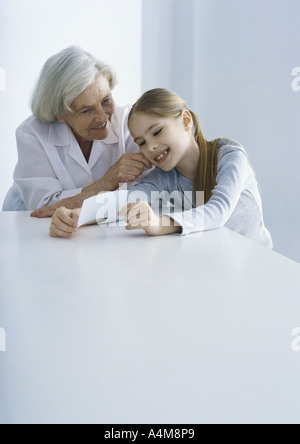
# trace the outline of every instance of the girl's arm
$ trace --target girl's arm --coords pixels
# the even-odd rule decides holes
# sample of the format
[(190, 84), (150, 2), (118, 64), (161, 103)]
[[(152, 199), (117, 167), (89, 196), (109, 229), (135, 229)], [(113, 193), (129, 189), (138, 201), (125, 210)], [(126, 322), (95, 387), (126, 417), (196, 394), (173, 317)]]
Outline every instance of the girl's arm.
[[(141, 202), (140, 205), (134, 204), (130, 204), (121, 212), (129, 224), (127, 230), (144, 229), (147, 234), (151, 236), (158, 236), (177, 233), (185, 235), (190, 233), (219, 228), (224, 226), (233, 213), (237, 205), (249, 176), (248, 160), (245, 151), (234, 147), (228, 146), (220, 160), (218, 166), (217, 185), (213, 192), (213, 196), (207, 204), (191, 210), (182, 211), (171, 213), (165, 213), (160, 217), (155, 215), (148, 202)], [(158, 173), (157, 182), (160, 190), (165, 185), (169, 192), (172, 186), (167, 180), (166, 184), (161, 183), (161, 174)]]
[(218, 166), (217, 185), (213, 191), (213, 195), (207, 204), (201, 206), (188, 211), (175, 213), (170, 216), (176, 223), (182, 227), (182, 234), (186, 235), (191, 233), (220, 228), (226, 224), (234, 212), (239, 201), (242, 193), (249, 178), (249, 165), (247, 156), (245, 151), (232, 147), (228, 147), (219, 162)]

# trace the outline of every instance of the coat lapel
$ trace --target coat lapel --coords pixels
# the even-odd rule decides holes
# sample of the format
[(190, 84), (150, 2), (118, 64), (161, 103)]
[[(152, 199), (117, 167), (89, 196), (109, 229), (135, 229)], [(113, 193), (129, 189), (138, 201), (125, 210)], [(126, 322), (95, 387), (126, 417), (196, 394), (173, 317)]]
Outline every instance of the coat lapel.
[(74, 135), (72, 133), (72, 135), (68, 152), (69, 157), (70, 157), (82, 168), (90, 175), (91, 175), (91, 171), (89, 165), (88, 165), (84, 156)]
[(55, 145), (55, 146), (67, 148), (68, 150), (68, 155), (73, 160), (91, 176), (91, 172), (77, 141), (70, 127), (65, 123), (56, 122), (51, 124), (48, 139), (50, 143)]
[(68, 156), (74, 161), (82, 168), (91, 176), (92, 176), (91, 170), (97, 162), (103, 153), (106, 145), (110, 145), (115, 144), (119, 142), (119, 136), (115, 133), (114, 128), (111, 128), (108, 136), (105, 140), (101, 141), (94, 141), (91, 154), (90, 159), (88, 164), (70, 127), (65, 123), (54, 122), (56, 123), (51, 124), (48, 139), (50, 143), (60, 147), (68, 148)]
[(99, 159), (103, 153), (107, 145), (111, 145), (115, 144), (119, 142), (119, 138), (112, 128), (111, 128), (108, 136), (105, 140), (101, 141), (95, 140), (93, 144), (91, 155), (89, 161), (89, 168), (92, 169)]

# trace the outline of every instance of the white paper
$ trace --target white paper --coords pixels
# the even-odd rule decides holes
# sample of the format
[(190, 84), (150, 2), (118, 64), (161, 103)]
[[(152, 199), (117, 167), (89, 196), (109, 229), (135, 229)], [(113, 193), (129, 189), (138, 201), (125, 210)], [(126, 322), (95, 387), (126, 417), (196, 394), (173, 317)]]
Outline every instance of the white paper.
[(127, 205), (128, 199), (128, 190), (118, 190), (118, 191), (103, 193), (85, 200), (82, 208), (78, 224), (78, 228), (82, 226), (89, 223), (94, 222), (99, 224), (104, 223), (106, 224), (120, 221), (118, 214), (121, 209)]

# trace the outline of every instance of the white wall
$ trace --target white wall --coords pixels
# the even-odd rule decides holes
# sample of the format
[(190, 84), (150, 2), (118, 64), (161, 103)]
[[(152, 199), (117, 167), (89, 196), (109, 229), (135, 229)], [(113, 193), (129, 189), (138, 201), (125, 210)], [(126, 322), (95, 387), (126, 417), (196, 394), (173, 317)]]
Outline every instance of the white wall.
[[(275, 244), (275, 250), (300, 262), (300, 200), (299, 196), (300, 182), (299, 166), (300, 162), (299, 136), (300, 130), (300, 93), (292, 90), (292, 69), (300, 66), (299, 44), (300, 40), (300, 0), (144, 0), (143, 21), (143, 90), (159, 86), (168, 87), (180, 93), (199, 116), (207, 139), (223, 136), (229, 136), (241, 142), (246, 148), (260, 183), (264, 207), (266, 224), (272, 233)], [(153, 30), (159, 32), (153, 39)]]
[(79, 45), (114, 67), (120, 79), (114, 94), (117, 104), (124, 105), (134, 102), (141, 93), (141, 26), (142, 0), (0, 0), (0, 68), (4, 68), (6, 75), (6, 92), (1, 91), (1, 82), (3, 70), (0, 71), (0, 210), (7, 191), (11, 185), (13, 172), (17, 159), (15, 139), (15, 128), (30, 115), (29, 101), (36, 80), (45, 61), (53, 54), (70, 45)]
[[(78, 44), (113, 66), (118, 71), (120, 82), (115, 91), (115, 100), (121, 104), (133, 102), (141, 91), (160, 86), (172, 88), (184, 96), (192, 108), (199, 114), (207, 139), (225, 135), (235, 138), (244, 144), (255, 167), (262, 191), (266, 222), (272, 233), (277, 251), (300, 261), (300, 233), (299, 229), (300, 203), (298, 192), (300, 185), (299, 163), (300, 93), (292, 90), (292, 69), (300, 65), (299, 45), (300, 37), (300, 0), (55, 0), (0, 0), (0, 67), (6, 71), (6, 91), (2, 92), (3, 72), (0, 68), (0, 207), (12, 180), (13, 170), (17, 159), (14, 133), (17, 126), (30, 114), (29, 101), (34, 84), (42, 66), (48, 57), (70, 44)], [(143, 3), (143, 25), (141, 22)]]

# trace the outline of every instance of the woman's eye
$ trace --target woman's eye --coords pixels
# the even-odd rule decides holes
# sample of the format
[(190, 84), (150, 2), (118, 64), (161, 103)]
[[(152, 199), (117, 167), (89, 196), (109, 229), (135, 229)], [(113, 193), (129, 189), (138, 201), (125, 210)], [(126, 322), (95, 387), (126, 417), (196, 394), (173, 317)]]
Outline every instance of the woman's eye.
[(88, 110), (84, 110), (81, 114), (83, 115), (86, 114), (92, 110), (90, 109), (86, 109)]
[(110, 98), (108, 99), (106, 99), (106, 100), (102, 102), (102, 105), (106, 106), (110, 105), (112, 99)]
[(154, 136), (158, 136), (161, 132), (162, 130), (161, 129), (155, 133), (154, 132)]

